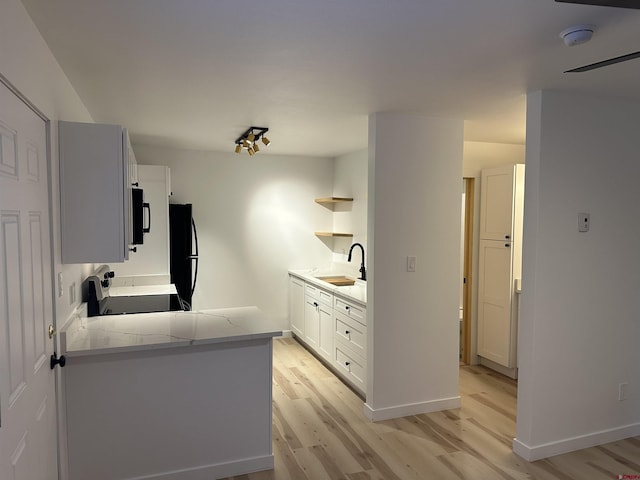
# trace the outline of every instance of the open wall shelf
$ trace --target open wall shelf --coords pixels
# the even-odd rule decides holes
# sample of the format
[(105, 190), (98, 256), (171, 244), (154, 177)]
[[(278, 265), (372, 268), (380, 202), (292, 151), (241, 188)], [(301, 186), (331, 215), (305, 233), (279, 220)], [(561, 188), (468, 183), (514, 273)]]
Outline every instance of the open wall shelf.
[(346, 238), (352, 238), (354, 234), (348, 233), (327, 232), (315, 232), (315, 235), (319, 237)]
[(316, 197), (315, 202), (328, 208), (334, 210), (337, 205), (346, 203), (353, 202), (353, 198), (345, 197), (322, 197), (317, 199)]

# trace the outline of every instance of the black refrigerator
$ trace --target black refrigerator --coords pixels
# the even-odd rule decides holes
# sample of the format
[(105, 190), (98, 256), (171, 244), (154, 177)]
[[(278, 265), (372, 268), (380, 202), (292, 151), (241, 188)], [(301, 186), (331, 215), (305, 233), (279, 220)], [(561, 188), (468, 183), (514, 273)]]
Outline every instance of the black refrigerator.
[(196, 285), (198, 270), (198, 243), (196, 227), (192, 214), (192, 204), (169, 204), (170, 246), (170, 271), (171, 283), (175, 284), (179, 296), (184, 310), (191, 310), (192, 298)]

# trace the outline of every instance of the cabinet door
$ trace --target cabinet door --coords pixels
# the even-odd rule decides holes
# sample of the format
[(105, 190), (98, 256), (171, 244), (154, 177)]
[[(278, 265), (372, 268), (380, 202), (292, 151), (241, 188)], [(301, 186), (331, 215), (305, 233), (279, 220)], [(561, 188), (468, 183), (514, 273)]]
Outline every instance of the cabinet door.
[(319, 305), (319, 339), (318, 350), (321, 356), (330, 362), (333, 361), (332, 360), (334, 329), (333, 324), (333, 308), (322, 304)]
[(513, 218), (514, 188), (514, 165), (492, 169), (482, 170), (481, 186), (480, 239), (512, 240)]
[(290, 327), (293, 333), (304, 339), (304, 325), (305, 305), (304, 282), (296, 277), (290, 276), (289, 279), (289, 313)]
[(60, 121), (58, 125), (59, 143), (61, 213), (61, 243), (62, 263), (118, 263), (128, 259), (130, 236), (130, 213), (127, 159), (122, 127), (114, 125), (68, 122)]
[(515, 347), (512, 342), (513, 330), (511, 311), (512, 293), (512, 255), (511, 242), (482, 240), (480, 241), (478, 308), (478, 355), (509, 368), (513, 368), (512, 352)]
[(305, 299), (304, 326), (304, 338), (307, 344), (315, 350), (318, 350), (320, 322), (319, 319), (319, 308), (320, 304), (318, 300), (306, 294)]

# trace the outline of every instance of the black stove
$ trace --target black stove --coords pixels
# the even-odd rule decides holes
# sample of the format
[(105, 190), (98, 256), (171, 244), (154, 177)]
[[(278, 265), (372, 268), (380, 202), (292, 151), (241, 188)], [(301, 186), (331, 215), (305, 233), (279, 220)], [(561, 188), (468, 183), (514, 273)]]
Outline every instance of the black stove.
[(110, 271), (108, 266), (102, 265), (87, 279), (88, 283), (88, 316), (114, 315), (172, 311), (184, 310), (178, 294), (139, 295), (123, 296), (109, 296), (109, 289), (114, 273)]
[(159, 295), (114, 296), (107, 297), (100, 301), (97, 315), (112, 315), (142, 313), (172, 311), (182, 310), (179, 299), (177, 294), (161, 294)]

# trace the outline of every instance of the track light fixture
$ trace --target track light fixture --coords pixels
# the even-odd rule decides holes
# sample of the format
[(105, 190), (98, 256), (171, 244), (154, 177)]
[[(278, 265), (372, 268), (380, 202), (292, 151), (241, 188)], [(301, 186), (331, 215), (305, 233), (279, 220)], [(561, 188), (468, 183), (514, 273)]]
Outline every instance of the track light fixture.
[(263, 145), (267, 146), (272, 142), (264, 135), (269, 129), (266, 127), (251, 126), (241, 135), (235, 140), (236, 147), (235, 148), (235, 152), (239, 154), (243, 149), (247, 150), (247, 153), (251, 156), (260, 151), (257, 141), (262, 140)]

